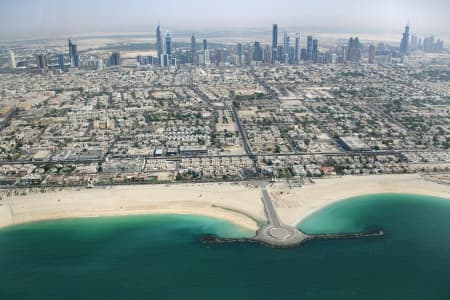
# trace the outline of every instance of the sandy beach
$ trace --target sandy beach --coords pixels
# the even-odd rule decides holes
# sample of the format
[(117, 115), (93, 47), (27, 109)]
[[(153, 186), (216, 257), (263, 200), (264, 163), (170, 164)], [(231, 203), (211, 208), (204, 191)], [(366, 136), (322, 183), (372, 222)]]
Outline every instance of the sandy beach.
[[(37, 190), (26, 195), (14, 195), (0, 199), (0, 227), (28, 222), (52, 219), (111, 216), (159, 214), (193, 214), (223, 219), (253, 231), (258, 229), (258, 222), (264, 222), (266, 219), (261, 198), (261, 191), (253, 185), (245, 183), (209, 183), (207, 184), (181, 184), (99, 187), (92, 189), (78, 189), (70, 188), (42, 193)], [(284, 224), (295, 226), (306, 217), (329, 204), (356, 196), (383, 193), (400, 193), (426, 195), (446, 198), (450, 199), (450, 185), (437, 183), (429, 180), (425, 180), (418, 174), (406, 175), (349, 176), (324, 179), (314, 179), (314, 183), (310, 183), (301, 187), (290, 187), (284, 180), (267, 187), (273, 198), (278, 214)]]
[(387, 193), (395, 193), (425, 195), (445, 198), (450, 199), (450, 185), (446, 184), (439, 184), (430, 180), (424, 180), (422, 176), (418, 174), (407, 174), (405, 175), (385, 175), (363, 176), (352, 176), (338, 177), (323, 179), (314, 179), (315, 184), (308, 184), (301, 187), (295, 187), (290, 189), (286, 183), (277, 183), (271, 186), (269, 190), (274, 200), (277, 211), (280, 217), (285, 224), (292, 225), (296, 225), (302, 221), (306, 217), (330, 204), (350, 198), (363, 195)]
[(107, 188), (102, 187), (91, 189), (65, 189), (61, 191), (48, 191), (44, 193), (36, 192), (23, 196), (4, 197), (0, 202), (0, 227), (34, 221), (54, 219), (105, 216), (140, 215), (153, 214), (188, 214), (212, 217), (222, 219), (236, 224), (253, 231), (257, 230), (258, 226), (255, 220), (265, 220), (263, 204), (260, 200), (260, 191), (253, 186), (241, 185), (227, 183), (215, 184), (183, 184), (165, 185), (115, 186)]

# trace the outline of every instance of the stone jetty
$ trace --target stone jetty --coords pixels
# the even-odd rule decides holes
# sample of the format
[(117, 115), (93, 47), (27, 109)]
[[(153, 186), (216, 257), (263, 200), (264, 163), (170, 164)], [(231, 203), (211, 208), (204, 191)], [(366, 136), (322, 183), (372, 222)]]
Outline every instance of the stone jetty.
[(255, 243), (270, 247), (281, 248), (289, 248), (298, 246), (307, 241), (318, 239), (345, 239), (352, 238), (375, 237), (384, 236), (384, 231), (379, 231), (364, 233), (352, 233), (330, 234), (326, 234), (310, 235), (305, 233), (294, 227), (283, 224), (279, 218), (276, 210), (274, 206), (270, 195), (267, 189), (267, 182), (258, 182), (258, 186), (260, 187), (266, 215), (268, 223), (257, 231), (256, 236), (252, 238), (223, 238), (213, 235), (206, 235), (201, 238), (201, 242), (206, 243)]

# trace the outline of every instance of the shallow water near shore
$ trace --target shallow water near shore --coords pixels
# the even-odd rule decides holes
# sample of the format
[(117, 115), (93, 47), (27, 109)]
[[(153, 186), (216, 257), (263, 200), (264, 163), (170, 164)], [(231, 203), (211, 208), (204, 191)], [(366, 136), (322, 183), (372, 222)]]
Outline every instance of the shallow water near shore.
[(334, 233), (364, 231), (381, 227), (387, 234), (383, 237), (346, 240), (311, 241), (296, 249), (273, 249), (251, 244), (233, 244), (205, 245), (198, 242), (201, 234), (217, 234), (223, 237), (250, 237), (252, 233), (224, 221), (203, 217), (178, 215), (93, 218), (40, 222), (20, 225), (0, 230), (0, 299), (258, 299), (450, 299), (450, 200), (422, 196), (385, 194), (359, 197), (334, 204), (316, 213), (299, 224), (299, 228), (308, 233)]

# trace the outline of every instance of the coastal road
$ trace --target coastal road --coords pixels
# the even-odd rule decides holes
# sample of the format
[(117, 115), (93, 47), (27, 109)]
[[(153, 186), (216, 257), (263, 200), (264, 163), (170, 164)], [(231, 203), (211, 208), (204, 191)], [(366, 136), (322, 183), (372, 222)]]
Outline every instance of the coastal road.
[[(413, 150), (406, 149), (402, 150), (389, 150), (367, 151), (350, 151), (328, 152), (311, 152), (289, 153), (282, 153), (252, 154), (218, 155), (181, 155), (156, 157), (152, 155), (112, 155), (111, 158), (118, 159), (134, 159), (138, 158), (143, 159), (143, 158), (161, 160), (180, 160), (183, 158), (236, 158), (248, 157), (254, 160), (256, 159), (273, 158), (293, 157), (321, 155), (326, 156), (340, 156), (359, 155), (364, 156), (387, 155), (400, 155), (403, 153), (435, 153), (443, 151), (431, 150)], [(103, 158), (83, 159), (42, 160), (34, 160), (29, 158), (18, 160), (0, 160), (0, 165), (12, 165), (33, 164), (37, 165), (52, 164), (88, 164), (92, 163), (103, 162)]]

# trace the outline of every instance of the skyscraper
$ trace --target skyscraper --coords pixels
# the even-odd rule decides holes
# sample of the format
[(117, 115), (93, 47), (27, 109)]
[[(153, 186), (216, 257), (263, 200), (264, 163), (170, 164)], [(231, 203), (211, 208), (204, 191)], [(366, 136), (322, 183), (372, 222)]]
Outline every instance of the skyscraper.
[(434, 51), (435, 51), (439, 52), (444, 50), (444, 41), (440, 39), (437, 39), (436, 46), (435, 44)]
[(283, 62), (287, 64), (289, 61), (289, 54), (290, 42), (290, 38), (286, 31), (284, 32), (283, 45)]
[(273, 24), (272, 41), (272, 48), (277, 48), (278, 46), (278, 26), (277, 24)]
[(211, 55), (209, 50), (207, 49), (203, 51), (203, 55), (204, 65), (210, 65), (211, 63)]
[(266, 64), (271, 64), (272, 62), (272, 51), (271, 46), (266, 46), (264, 49), (263, 58), (263, 62)]
[(162, 54), (163, 54), (163, 42), (161, 34), (160, 25), (158, 25), (156, 31), (156, 44), (158, 59), (160, 59)]
[(313, 40), (312, 55), (312, 61), (315, 63), (319, 62), (318, 61), (318, 40), (316, 39)]
[(15, 55), (13, 51), (11, 50), (10, 49), (8, 55), (9, 65), (10, 69), (16, 69), (16, 64)]
[(64, 54), (60, 53), (59, 55), (58, 53), (58, 61), (59, 69), (62, 71), (66, 70), (65, 69), (65, 61)]
[(294, 61), (295, 63), (299, 63), (300, 59), (300, 33), (296, 33), (295, 46)]
[(309, 59), (307, 57), (307, 50), (306, 48), (302, 48), (300, 52), (300, 58), (301, 60), (305, 60)]
[(331, 62), (332, 64), (336, 64), (338, 59), (338, 57), (336, 53), (332, 53), (331, 58)]
[(374, 45), (372, 43), (369, 48), (369, 58), (368, 60), (369, 64), (375, 64), (375, 57), (376, 49)]
[(191, 63), (194, 64), (196, 63), (197, 59), (197, 51), (196, 38), (194, 32), (191, 37)]
[(295, 47), (290, 47), (289, 50), (289, 55), (288, 53), (289, 60), (289, 64), (296, 64), (295, 55)]
[(313, 56), (313, 38), (312, 36), (308, 36), (307, 39), (307, 60), (312, 60)]
[(72, 68), (78, 68), (79, 66), (79, 57), (76, 44), (72, 43), (71, 39), (69, 37), (69, 54), (70, 64)]
[(110, 57), (110, 65), (113, 66), (119, 66), (121, 61), (120, 60), (120, 53), (118, 52), (113, 52)]
[(168, 54), (171, 58), (172, 52), (172, 45), (171, 36), (169, 30), (168, 32), (167, 30), (165, 39), (166, 47), (166, 54)]
[(203, 42), (203, 51), (209, 50), (208, 49), (208, 43), (207, 39), (204, 39)]
[(276, 51), (277, 58), (275, 59), (279, 62), (282, 62), (283, 60), (283, 45), (278, 45), (278, 47)]
[(238, 65), (242, 65), (242, 44), (240, 43), (238, 43), (236, 47), (237, 57), (237, 61)]
[(103, 59), (101, 58), (100, 57), (97, 61), (97, 70), (103, 70)]
[(215, 52), (215, 63), (216, 65), (220, 65), (224, 63), (225, 57), (225, 50), (223, 49), (216, 49)]
[(424, 38), (423, 43), (423, 50), (426, 52), (433, 52), (434, 44), (434, 36), (432, 36)]
[(48, 69), (48, 63), (47, 56), (44, 54), (37, 54), (36, 56), (36, 60), (37, 66), (39, 70), (44, 71)]
[(274, 64), (276, 60), (277, 56), (278, 42), (278, 26), (277, 24), (273, 24), (272, 37), (272, 63)]
[(409, 38), (409, 32), (410, 28), (409, 25), (406, 25), (405, 27), (405, 31), (404, 31), (400, 46), (400, 52), (401, 56), (405, 56), (408, 54)]
[(73, 55), (72, 52), (73, 50), (72, 45), (73, 45), (71, 40), (70, 37), (68, 41), (69, 53), (69, 59), (71, 60)]
[(361, 58), (361, 46), (358, 37), (353, 38), (352, 36), (349, 40), (347, 52), (348, 52), (347, 57), (348, 60), (352, 62), (359, 62)]
[(255, 42), (254, 44), (253, 51), (253, 61), (260, 62), (262, 62), (263, 58), (263, 52), (261, 46), (259, 42)]
[(288, 50), (290, 46), (290, 38), (287, 32), (285, 31), (284, 30), (283, 43), (283, 50), (284, 54), (288, 53), (289, 50)]
[(160, 63), (161, 67), (169, 67), (170, 62), (169, 55), (165, 53), (161, 55), (160, 59), (161, 65)]
[(413, 50), (417, 49), (418, 43), (418, 37), (415, 35), (413, 35), (411, 36), (410, 49)]

